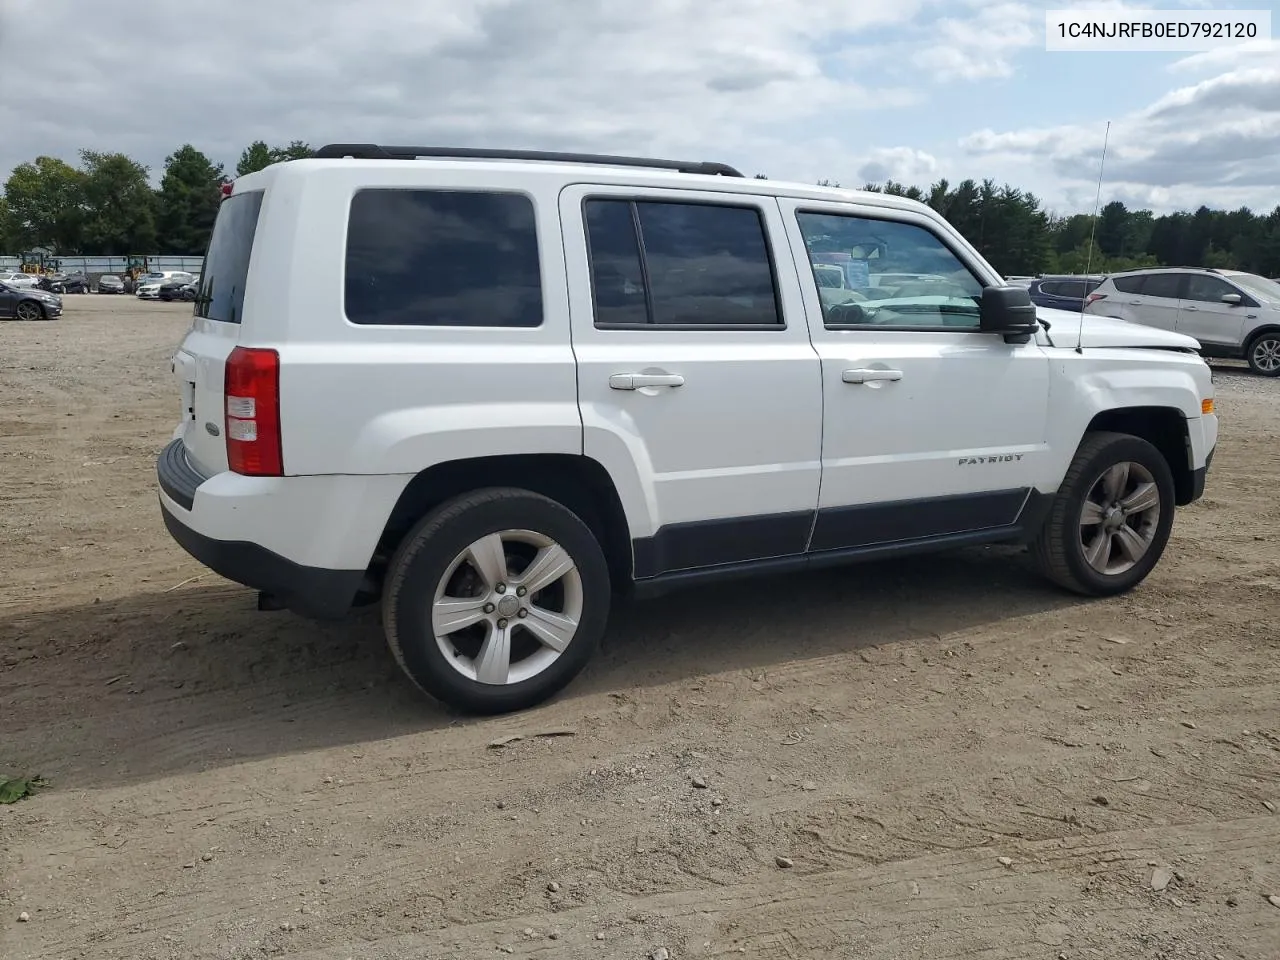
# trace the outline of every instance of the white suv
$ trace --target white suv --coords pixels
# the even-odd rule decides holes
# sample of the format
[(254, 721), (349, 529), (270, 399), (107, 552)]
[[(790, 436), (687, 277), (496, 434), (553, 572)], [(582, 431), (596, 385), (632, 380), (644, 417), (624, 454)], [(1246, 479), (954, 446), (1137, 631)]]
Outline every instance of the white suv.
[(1086, 298), (1085, 311), (1096, 316), (1104, 316), (1183, 333), (1196, 339), (1204, 356), (1247, 360), (1256, 374), (1280, 377), (1280, 283), (1260, 276), (1239, 271), (1204, 268), (1159, 268), (1112, 274)]
[(1175, 508), (1201, 497), (1218, 430), (1210, 372), (1189, 337), (1112, 321), (1036, 309), (930, 207), (894, 196), (746, 178), (727, 166), (591, 156), (339, 144), (238, 179), (222, 203), (209, 245), (193, 322), (172, 363), (182, 396), (180, 425), (157, 462), (163, 519), (176, 541), (213, 570), (260, 591), (259, 604), (329, 618), (380, 598), (385, 634), (403, 669), (422, 689), (462, 709), (491, 712), (527, 707), (557, 692), (584, 666), (603, 633), (614, 592), (654, 594), (672, 587), (990, 542), (1026, 542), (1052, 580), (1083, 595), (1114, 595), (1143, 581), (1166, 548)]

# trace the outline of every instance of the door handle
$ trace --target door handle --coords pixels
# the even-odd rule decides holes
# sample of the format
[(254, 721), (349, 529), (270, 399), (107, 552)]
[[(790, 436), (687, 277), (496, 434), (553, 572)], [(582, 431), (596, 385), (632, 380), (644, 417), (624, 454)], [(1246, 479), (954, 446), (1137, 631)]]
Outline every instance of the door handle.
[(1198, 312), (1199, 308), (1195, 306), (1189, 306), (1182, 308), (1186, 311), (1191, 312)]
[(1128, 301), (1129, 305), (1141, 305), (1143, 301), (1136, 299), (1132, 299)]
[(614, 374), (609, 377), (609, 387), (616, 390), (634, 390), (646, 387), (655, 387), (662, 386), (675, 388), (683, 385), (685, 381), (684, 376), (673, 374)]
[(842, 372), (842, 382), (853, 384), (860, 384), (875, 381), (900, 381), (903, 375), (900, 370), (874, 369), (849, 369)]

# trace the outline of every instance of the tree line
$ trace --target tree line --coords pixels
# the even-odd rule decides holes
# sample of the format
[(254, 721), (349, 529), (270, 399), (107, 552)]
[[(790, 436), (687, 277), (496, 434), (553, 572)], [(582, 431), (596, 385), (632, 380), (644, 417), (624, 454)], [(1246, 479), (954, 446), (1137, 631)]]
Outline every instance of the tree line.
[[(860, 189), (906, 197), (928, 204), (959, 230), (1003, 276), (1102, 273), (1156, 266), (1199, 266), (1242, 270), (1270, 277), (1280, 276), (1280, 204), (1269, 213), (1255, 213), (1245, 206), (1233, 211), (1215, 210), (1201, 204), (1194, 212), (1177, 212), (1156, 217), (1150, 210), (1131, 209), (1119, 201), (1112, 201), (1101, 208), (1095, 225), (1092, 214), (1058, 215), (1044, 208), (1039, 197), (1006, 184), (998, 187), (993, 180), (964, 180), (954, 187), (944, 178), (925, 189), (894, 182), (864, 184)], [(820, 186), (841, 186), (837, 181), (822, 180)]]
[[(944, 215), (1003, 275), (1106, 272), (1150, 266), (1193, 265), (1238, 269), (1280, 277), (1280, 204), (1267, 215), (1242, 208), (1231, 211), (1200, 208), (1161, 216), (1114, 201), (1102, 208), (1095, 224), (1088, 213), (1060, 216), (1046, 209), (1038, 197), (1007, 184), (967, 179), (954, 186), (944, 179), (924, 188), (894, 182), (864, 184), (864, 189), (918, 199)], [(151, 186), (151, 170), (124, 154), (82, 150), (76, 167), (59, 158), (41, 156), (16, 168), (7, 180), (0, 203), (0, 252), (13, 255), (44, 247), (58, 255), (117, 256), (155, 252), (196, 256), (203, 253), (219, 204), (221, 186), (230, 179), (224, 168), (188, 143), (167, 156), (157, 189)], [(234, 170), (239, 177), (279, 161), (311, 156), (312, 148), (302, 140), (274, 146), (258, 140), (244, 149)]]
[[(81, 150), (77, 167), (60, 158), (41, 156), (14, 169), (5, 184), (0, 203), (0, 253), (16, 256), (43, 247), (60, 256), (123, 256), (161, 252), (174, 255), (202, 256), (220, 203), (222, 185), (231, 179), (222, 166), (188, 143), (166, 157), (158, 188), (151, 187), (151, 169), (124, 154)], [(301, 140), (275, 147), (258, 140), (243, 150), (234, 172), (238, 177), (278, 161), (308, 157), (314, 151)]]

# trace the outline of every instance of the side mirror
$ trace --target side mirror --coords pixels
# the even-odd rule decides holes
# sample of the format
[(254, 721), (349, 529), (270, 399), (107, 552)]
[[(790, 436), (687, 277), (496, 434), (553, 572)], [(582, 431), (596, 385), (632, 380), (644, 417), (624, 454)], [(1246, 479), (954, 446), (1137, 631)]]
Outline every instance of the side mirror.
[(1036, 307), (1032, 301), (1028, 289), (1020, 286), (984, 287), (980, 307), (980, 318), (979, 329), (983, 332), (1001, 334), (1007, 343), (1027, 343), (1039, 328)]
[(1232, 293), (1221, 296), (1221, 301), (1232, 306), (1239, 306), (1243, 301), (1241, 294)]

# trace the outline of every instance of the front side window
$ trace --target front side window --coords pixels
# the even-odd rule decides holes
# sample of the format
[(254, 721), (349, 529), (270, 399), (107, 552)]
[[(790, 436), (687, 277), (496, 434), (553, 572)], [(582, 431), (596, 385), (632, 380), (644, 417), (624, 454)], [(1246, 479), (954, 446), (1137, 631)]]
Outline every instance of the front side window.
[[(836, 328), (889, 327), (978, 329), (983, 285), (935, 233), (913, 224), (841, 214), (801, 212), (796, 215), (809, 254), (826, 326)], [(835, 268), (843, 277), (842, 285), (832, 286), (826, 276)]]
[(712, 326), (781, 328), (782, 323), (767, 236), (760, 212), (757, 208), (702, 203), (591, 199), (584, 206), (591, 263), (596, 327), (647, 325), (669, 327)]
[(1223, 296), (1239, 293), (1232, 286), (1220, 278), (1202, 274), (1192, 274), (1188, 279), (1185, 299), (1192, 301), (1211, 303), (1222, 303)]
[(534, 205), (528, 196), (512, 193), (452, 191), (433, 189), (372, 188), (356, 191), (350, 207), (345, 264), (345, 311), (353, 323), (402, 326), (537, 327), (542, 323), (543, 311), (539, 252)]

